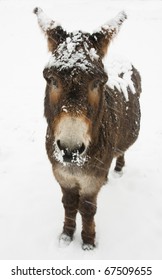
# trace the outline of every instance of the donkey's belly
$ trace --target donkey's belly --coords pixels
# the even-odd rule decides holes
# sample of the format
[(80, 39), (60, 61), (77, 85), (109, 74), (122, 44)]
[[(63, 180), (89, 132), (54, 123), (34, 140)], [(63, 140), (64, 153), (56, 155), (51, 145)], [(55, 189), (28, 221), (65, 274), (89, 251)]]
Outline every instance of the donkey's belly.
[(102, 178), (104, 177), (98, 177), (91, 175), (85, 174), (84, 172), (80, 171), (74, 173), (68, 172), (70, 171), (63, 167), (61, 168), (59, 168), (53, 169), (53, 172), (56, 179), (59, 183), (61, 187), (65, 188), (70, 189), (78, 187), (79, 192), (82, 196), (83, 194), (92, 195), (99, 191), (99, 190), (101, 187), (105, 182), (106, 181)]

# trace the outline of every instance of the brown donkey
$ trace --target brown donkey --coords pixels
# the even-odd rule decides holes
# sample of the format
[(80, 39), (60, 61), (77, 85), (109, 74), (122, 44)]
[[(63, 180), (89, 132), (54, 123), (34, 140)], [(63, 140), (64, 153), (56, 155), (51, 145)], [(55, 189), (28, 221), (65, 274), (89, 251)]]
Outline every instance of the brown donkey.
[(35, 8), (34, 12), (37, 16), (39, 25), (46, 36), (48, 41), (48, 48), (51, 53), (51, 57), (43, 72), (45, 78), (47, 82), (44, 104), (44, 113), (47, 120), (46, 148), (49, 159), (52, 165), (53, 172), (56, 179), (59, 183), (63, 194), (62, 202), (65, 210), (65, 217), (63, 231), (60, 237), (60, 242), (68, 244), (72, 241), (76, 226), (76, 216), (78, 212), (82, 215), (82, 237), (83, 243), (82, 248), (89, 251), (95, 247), (95, 226), (94, 217), (97, 207), (97, 196), (103, 184), (107, 183), (107, 178), (110, 166), (114, 157), (117, 157), (115, 171), (120, 172), (124, 165), (124, 152), (134, 143), (138, 136), (140, 125), (140, 113), (139, 98), (141, 91), (141, 80), (138, 71), (130, 64), (114, 66), (116, 76), (112, 77), (111, 71), (106, 74), (102, 60), (112, 39), (116, 36), (122, 24), (127, 17), (125, 12), (121, 12), (112, 20), (108, 22), (92, 34), (79, 31), (68, 33), (57, 23), (46, 16), (41, 8)]

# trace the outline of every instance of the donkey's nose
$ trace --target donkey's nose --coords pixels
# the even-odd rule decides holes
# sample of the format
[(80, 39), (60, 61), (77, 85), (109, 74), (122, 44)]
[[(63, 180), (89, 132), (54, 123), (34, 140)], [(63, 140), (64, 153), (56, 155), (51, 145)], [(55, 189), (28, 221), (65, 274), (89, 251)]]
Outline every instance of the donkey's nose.
[(83, 142), (79, 146), (79, 144), (74, 146), (74, 144), (71, 148), (70, 144), (68, 147), (68, 145), (64, 143), (59, 140), (57, 140), (57, 145), (59, 149), (62, 153), (63, 159), (65, 162), (73, 162), (77, 161), (78, 156), (82, 155), (84, 152), (86, 148)]

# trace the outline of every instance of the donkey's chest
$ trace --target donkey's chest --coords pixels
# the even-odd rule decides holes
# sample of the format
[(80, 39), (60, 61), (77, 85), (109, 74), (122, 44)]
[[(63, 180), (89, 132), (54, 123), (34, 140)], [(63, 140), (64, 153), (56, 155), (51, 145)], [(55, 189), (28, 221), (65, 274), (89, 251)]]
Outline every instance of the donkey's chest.
[(53, 170), (54, 175), (56, 179), (59, 183), (61, 187), (69, 189), (78, 188), (80, 194), (94, 195), (92, 194), (97, 192), (95, 191), (99, 191), (104, 182), (103, 178), (101, 177), (97, 178), (97, 177), (93, 175), (89, 175), (85, 173), (81, 170), (74, 172), (70, 172), (68, 169), (64, 168), (57, 168)]

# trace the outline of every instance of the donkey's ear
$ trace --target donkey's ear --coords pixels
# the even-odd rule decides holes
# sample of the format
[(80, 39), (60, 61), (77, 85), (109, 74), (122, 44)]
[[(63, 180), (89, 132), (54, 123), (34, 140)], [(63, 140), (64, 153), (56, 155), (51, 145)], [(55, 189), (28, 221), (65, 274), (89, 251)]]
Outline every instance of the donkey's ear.
[(59, 44), (63, 42), (66, 38), (66, 31), (63, 30), (60, 24), (56, 22), (51, 19), (45, 14), (41, 8), (37, 7), (32, 11), (37, 15), (38, 23), (39, 25), (44, 34), (47, 36), (48, 43), (48, 47), (49, 51), (53, 52)]
[(107, 49), (111, 41), (118, 33), (122, 24), (125, 20), (127, 17), (126, 13), (123, 11), (121, 11), (115, 18), (109, 21), (102, 26), (101, 25), (100, 29), (95, 32), (91, 35), (91, 39), (93, 42), (94, 46), (98, 52), (101, 57), (104, 57), (107, 51)]

